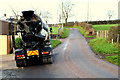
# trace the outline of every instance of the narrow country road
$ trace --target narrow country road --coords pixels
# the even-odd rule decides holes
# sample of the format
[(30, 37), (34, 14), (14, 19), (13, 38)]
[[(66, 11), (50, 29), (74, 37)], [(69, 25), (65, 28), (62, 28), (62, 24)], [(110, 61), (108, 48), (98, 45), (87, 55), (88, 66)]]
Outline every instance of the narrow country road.
[(71, 29), (70, 34), (70, 35), (63, 43), (53, 50), (53, 57), (54, 61), (53, 64), (36, 65), (23, 68), (17, 68), (13, 69), (3, 70), (3, 78), (118, 78), (118, 68), (117, 66), (110, 63), (102, 60), (96, 57), (94, 53), (93, 53), (88, 45), (87, 41), (85, 39), (79, 32), (77, 29)]

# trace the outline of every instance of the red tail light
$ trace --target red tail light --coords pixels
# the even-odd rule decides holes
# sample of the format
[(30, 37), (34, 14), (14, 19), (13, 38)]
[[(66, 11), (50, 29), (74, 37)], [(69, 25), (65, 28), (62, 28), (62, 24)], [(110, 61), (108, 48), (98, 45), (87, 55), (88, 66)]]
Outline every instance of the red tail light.
[(42, 54), (48, 54), (50, 52), (42, 52)]
[(17, 55), (17, 57), (26, 57), (23, 55)]

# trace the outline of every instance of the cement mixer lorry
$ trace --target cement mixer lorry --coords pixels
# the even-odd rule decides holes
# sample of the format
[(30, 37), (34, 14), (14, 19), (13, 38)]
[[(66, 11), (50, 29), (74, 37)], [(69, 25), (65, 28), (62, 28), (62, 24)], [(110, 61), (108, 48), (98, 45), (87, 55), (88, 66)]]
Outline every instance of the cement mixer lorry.
[(16, 48), (15, 45), (15, 36), (13, 33), (12, 37), (13, 42), (15, 50), (15, 56), (16, 66), (19, 67), (25, 67), (31, 64), (35, 63), (39, 64), (46, 63), (50, 63), (50, 65), (53, 61), (52, 56), (52, 50), (50, 36), (48, 28), (48, 25), (47, 24), (43, 22), (41, 18), (35, 14), (34, 15), (34, 11), (30, 10), (28, 11), (22, 11), (22, 15), (18, 22), (17, 21), (18, 28), (14, 33), (19, 34), (21, 37), (21, 44), (20, 48)]

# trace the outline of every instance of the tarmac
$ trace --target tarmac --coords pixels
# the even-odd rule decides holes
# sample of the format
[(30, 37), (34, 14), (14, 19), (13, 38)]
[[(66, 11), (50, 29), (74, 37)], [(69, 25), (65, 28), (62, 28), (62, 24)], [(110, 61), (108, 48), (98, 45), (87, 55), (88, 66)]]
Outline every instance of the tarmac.
[(0, 70), (10, 69), (17, 68), (15, 62), (14, 58), (14, 54), (10, 54), (6, 55), (0, 55)]

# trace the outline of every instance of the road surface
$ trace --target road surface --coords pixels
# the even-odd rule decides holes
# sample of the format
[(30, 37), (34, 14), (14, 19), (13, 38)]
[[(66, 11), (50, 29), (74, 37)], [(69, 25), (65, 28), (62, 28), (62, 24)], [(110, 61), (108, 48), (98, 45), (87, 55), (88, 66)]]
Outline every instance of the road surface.
[[(3, 70), (3, 78), (118, 78), (118, 68), (117, 66), (110, 63), (102, 60), (96, 57), (94, 53), (93, 53), (88, 45), (87, 41), (85, 39), (79, 32), (77, 29), (71, 29), (69, 37), (61, 44), (56, 48), (53, 51), (53, 57), (54, 61), (53, 64), (47, 64), (39, 65), (35, 65), (23, 68), (16, 68)], [(14, 65), (15, 67), (15, 64)]]

